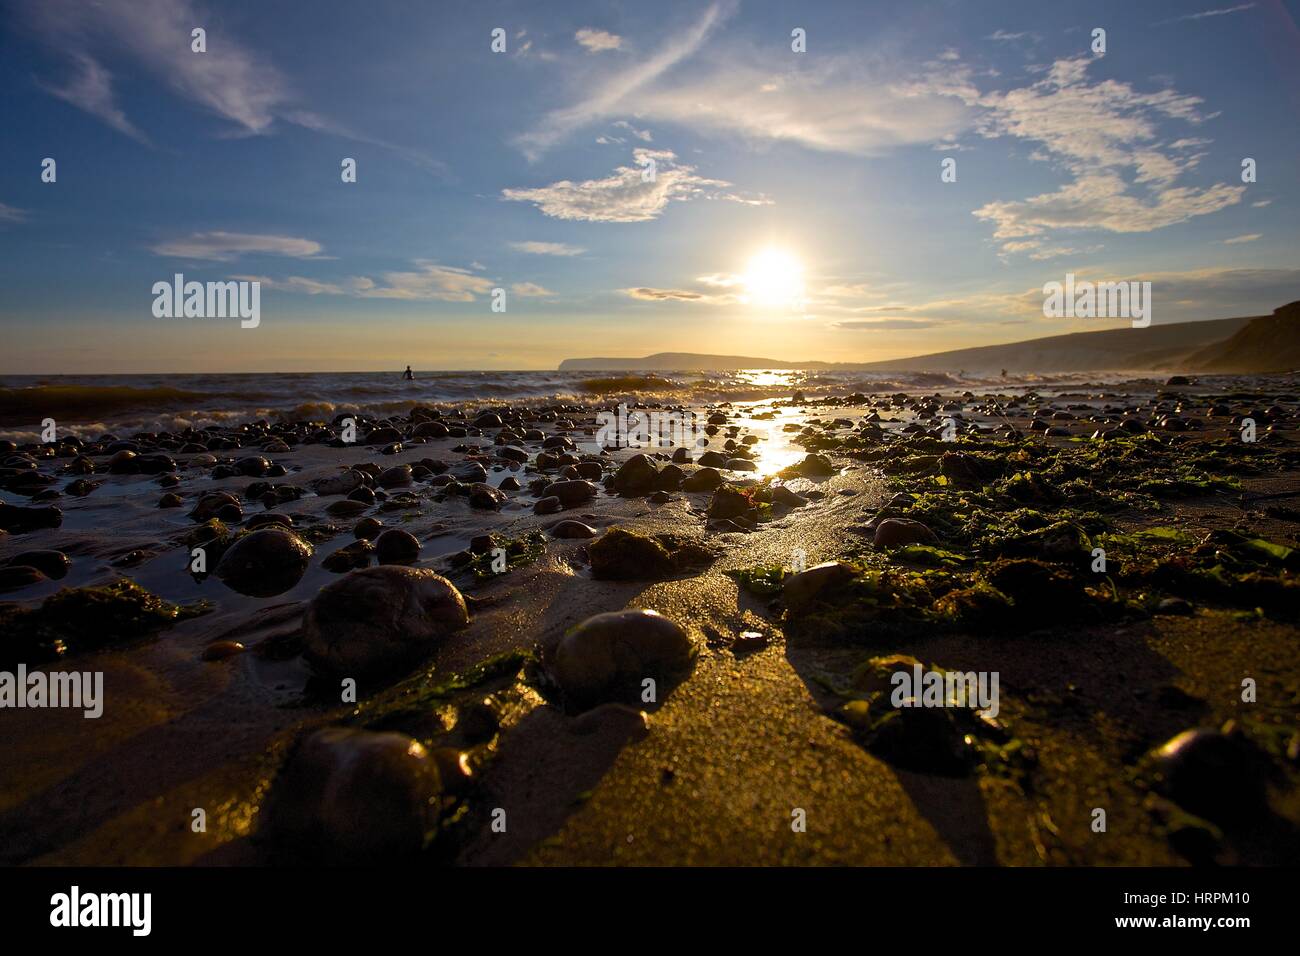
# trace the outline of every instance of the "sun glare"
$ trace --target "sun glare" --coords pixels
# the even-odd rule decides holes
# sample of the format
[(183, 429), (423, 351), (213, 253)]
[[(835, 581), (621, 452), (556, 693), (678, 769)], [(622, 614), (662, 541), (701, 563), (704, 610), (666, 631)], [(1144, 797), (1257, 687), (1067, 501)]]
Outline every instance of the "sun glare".
[(802, 310), (804, 299), (804, 276), (802, 263), (793, 255), (784, 249), (768, 248), (755, 255), (749, 262), (743, 277), (746, 301), (751, 304), (767, 308), (785, 308)]

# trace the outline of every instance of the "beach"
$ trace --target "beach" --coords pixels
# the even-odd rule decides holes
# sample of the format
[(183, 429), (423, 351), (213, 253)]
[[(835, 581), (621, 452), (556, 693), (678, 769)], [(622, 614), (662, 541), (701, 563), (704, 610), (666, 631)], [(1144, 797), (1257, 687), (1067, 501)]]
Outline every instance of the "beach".
[[(25, 381), (5, 381), (1, 568), (4, 669), (102, 673), (102, 715), (39, 707), (6, 710), (7, 766), (0, 789), (0, 854), (6, 864), (216, 865), (397, 860), (431, 866), (519, 864), (1116, 865), (1271, 863), (1294, 858), (1300, 817), (1297, 715), (1297, 389), (1293, 377), (1132, 378), (1119, 373), (1035, 381), (837, 381), (779, 370), (759, 375), (666, 374), (659, 381), (453, 373), (416, 399), (387, 377), (350, 396), (317, 380), (228, 383), (220, 401), (195, 382), (157, 381), (89, 419), (74, 389), (117, 385), (43, 382), (68, 404), (47, 415)], [(898, 708), (888, 694), (898, 672), (997, 675), (998, 707)], [(700, 426), (689, 444), (607, 447), (600, 426), (623, 411), (688, 416)], [(312, 788), (358, 754), (377, 768), (364, 794), (325, 799)], [(607, 621), (621, 649), (611, 662), (583, 659), (584, 621), (637, 608), (657, 612)], [(390, 578), (376, 569), (422, 568), (435, 576)], [(338, 586), (362, 574), (378, 592)]]

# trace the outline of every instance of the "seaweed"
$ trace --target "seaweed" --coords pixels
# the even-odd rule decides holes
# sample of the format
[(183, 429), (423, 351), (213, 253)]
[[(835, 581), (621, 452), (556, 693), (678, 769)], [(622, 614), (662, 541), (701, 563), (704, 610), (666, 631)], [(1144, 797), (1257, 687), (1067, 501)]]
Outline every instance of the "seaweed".
[(127, 578), (119, 578), (105, 585), (61, 590), (47, 598), (38, 608), (26, 608), (13, 604), (0, 604), (0, 630), (5, 636), (0, 648), (0, 660), (7, 664), (20, 662), (35, 663), (55, 660), (66, 654), (100, 649), (145, 637), (181, 621), (209, 612), (213, 606), (205, 600), (188, 605), (178, 605), (165, 601)]

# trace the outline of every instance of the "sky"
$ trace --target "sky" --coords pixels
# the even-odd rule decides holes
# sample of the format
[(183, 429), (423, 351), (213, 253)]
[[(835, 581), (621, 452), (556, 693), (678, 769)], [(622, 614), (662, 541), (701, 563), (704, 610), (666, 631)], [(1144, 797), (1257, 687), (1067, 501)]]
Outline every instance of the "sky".
[[(100, 0), (21, 0), (0, 5), (0, 373), (554, 368), (563, 358), (685, 351), (857, 363), (1127, 324), (1125, 319), (1044, 318), (1044, 283), (1079, 279), (1151, 282), (1155, 324), (1265, 313), (1300, 296), (1300, 3), (1281, 0), (1087, 3), (987, 2), (491, 2)], [(251, 329), (228, 317), (155, 317), (153, 286), (180, 273), (187, 282), (260, 282), (260, 322)], [(1243, 160), (1254, 159), (1254, 182), (1243, 182)]]

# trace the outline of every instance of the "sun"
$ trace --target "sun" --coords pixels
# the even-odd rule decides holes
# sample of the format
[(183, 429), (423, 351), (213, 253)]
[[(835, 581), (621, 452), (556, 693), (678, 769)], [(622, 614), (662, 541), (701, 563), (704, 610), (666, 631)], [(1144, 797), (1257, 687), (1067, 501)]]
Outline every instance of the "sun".
[(802, 310), (805, 295), (804, 274), (803, 267), (799, 259), (786, 250), (778, 248), (768, 248), (759, 252), (750, 260), (742, 277), (745, 290), (745, 302), (762, 307)]

